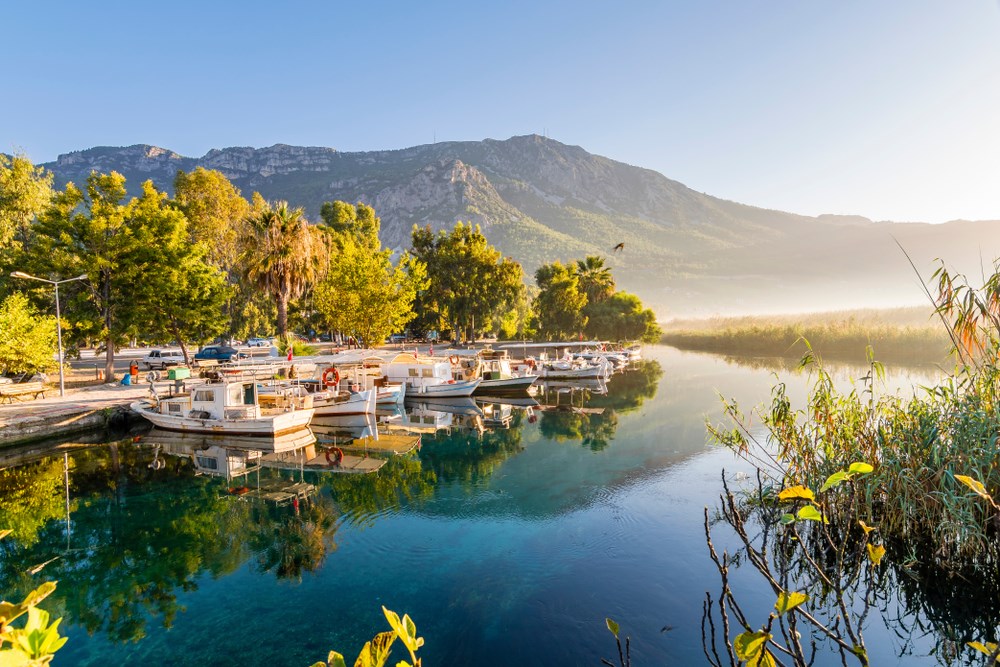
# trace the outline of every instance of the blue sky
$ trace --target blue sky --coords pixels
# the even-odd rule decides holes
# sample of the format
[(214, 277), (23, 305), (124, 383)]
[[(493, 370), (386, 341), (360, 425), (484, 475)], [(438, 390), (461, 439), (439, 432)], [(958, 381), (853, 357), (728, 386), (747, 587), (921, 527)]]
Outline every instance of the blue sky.
[(537, 133), (628, 163), (654, 169), (699, 191), (750, 204), (807, 214), (852, 213), (896, 221), (1000, 218), (1000, 5), (997, 0), (828, 0), (708, 0), (632, 2), (305, 2), (114, 2), (74, 3), (33, 0), (0, 8), (7, 59), (0, 108), (0, 151), (22, 150), (38, 162), (94, 145), (156, 144), (193, 157), (216, 147), (281, 143), (329, 146), (348, 151), (398, 148), (444, 140), (474, 140)]

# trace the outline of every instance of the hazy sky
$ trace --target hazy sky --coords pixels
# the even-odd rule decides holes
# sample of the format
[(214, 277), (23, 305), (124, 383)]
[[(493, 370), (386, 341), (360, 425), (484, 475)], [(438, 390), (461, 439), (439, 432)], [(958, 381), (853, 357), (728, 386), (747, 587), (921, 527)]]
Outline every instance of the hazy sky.
[(398, 2), (292, 1), (53, 2), (6, 2), (0, 12), (6, 58), (0, 107), (0, 151), (22, 150), (37, 162), (96, 145), (156, 144), (193, 157), (216, 147), (281, 143), (328, 146), (347, 151), (398, 148), (444, 140), (474, 140), (537, 133), (631, 164), (652, 168), (699, 191), (740, 202), (807, 214), (852, 213), (896, 221), (1000, 218), (1000, 7), (997, 0), (707, 0), (631, 2), (589, 1)]

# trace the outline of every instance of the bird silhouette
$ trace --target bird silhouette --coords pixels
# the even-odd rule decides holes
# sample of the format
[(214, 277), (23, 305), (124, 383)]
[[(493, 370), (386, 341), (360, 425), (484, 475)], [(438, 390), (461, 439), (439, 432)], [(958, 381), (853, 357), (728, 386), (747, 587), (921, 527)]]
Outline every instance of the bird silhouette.
[(614, 246), (613, 251), (614, 252), (622, 251), (624, 248), (624, 242), (621, 242)]

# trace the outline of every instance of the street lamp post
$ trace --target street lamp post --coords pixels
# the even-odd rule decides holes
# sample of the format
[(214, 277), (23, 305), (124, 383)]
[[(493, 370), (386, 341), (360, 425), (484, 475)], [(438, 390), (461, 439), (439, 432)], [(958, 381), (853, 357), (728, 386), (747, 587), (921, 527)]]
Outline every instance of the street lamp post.
[(64, 283), (87, 279), (87, 274), (68, 279), (55, 281), (37, 277), (20, 271), (11, 272), (11, 277), (34, 280), (48, 283), (54, 286), (57, 323), (58, 356), (60, 396), (64, 396), (63, 348), (61, 334), (61, 319), (59, 299), (59, 285)]

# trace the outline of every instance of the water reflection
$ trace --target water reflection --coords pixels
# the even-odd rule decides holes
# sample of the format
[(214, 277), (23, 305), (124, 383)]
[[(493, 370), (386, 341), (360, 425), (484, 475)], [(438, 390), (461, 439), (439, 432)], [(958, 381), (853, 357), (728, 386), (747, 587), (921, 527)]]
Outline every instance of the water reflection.
[[(379, 413), (376, 420), (320, 422), (313, 431), (317, 441), (279, 454), (266, 451), (240, 475), (226, 463), (227, 476), (201, 475), (194, 454), (216, 448), (244, 453), (252, 448), (201, 440), (182, 451), (156, 435), (102, 442), (99, 447), (67, 443), (15, 463), (0, 455), (0, 519), (16, 527), (16, 537), (0, 543), (0, 589), (12, 596), (37, 586), (40, 579), (60, 580), (48, 609), (66, 618), (70, 640), (60, 658), (67, 663), (114, 664), (137, 654), (147, 661), (191, 665), (241, 660), (248, 664), (312, 664), (332, 648), (358, 648), (381, 624), (379, 603), (413, 614), (427, 639), (428, 664), (582, 664), (609, 652), (602, 620), (608, 614), (628, 623), (638, 664), (699, 664), (702, 659), (695, 609), (714, 580), (704, 552), (700, 507), (714, 502), (719, 470), (733, 461), (705, 448), (704, 418), (718, 418), (717, 389), (747, 405), (765, 399), (773, 378), (766, 372), (708, 356), (657, 351), (657, 359), (613, 377), (606, 385), (548, 386), (531, 398), (479, 397), (473, 406), (415, 404), (405, 413)], [(992, 601), (964, 606), (968, 617), (948, 616), (971, 591), (918, 572), (900, 579), (901, 602), (886, 610), (930, 624), (941, 637), (949, 623), (959, 637), (973, 636), (996, 618), (994, 581), (979, 577)], [(338, 446), (350, 455), (386, 462), (376, 474), (345, 475), (328, 469), (322, 453), (326, 446)], [(311, 628), (309, 636), (246, 653), (245, 639), (267, 636), (279, 627)], [(63, 451), (68, 451), (72, 532), (66, 545)], [(772, 607), (770, 589), (759, 592), (760, 610)], [(407, 454), (403, 445), (419, 435), (422, 447)], [(666, 622), (678, 628), (670, 637), (659, 632)], [(36, 575), (26, 573), (58, 555)], [(166, 465), (150, 467), (158, 455)]]

